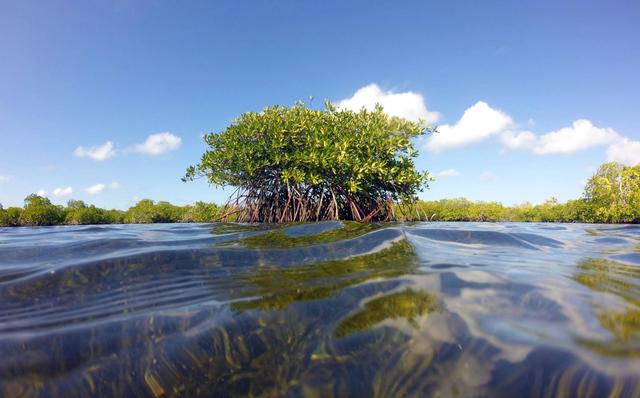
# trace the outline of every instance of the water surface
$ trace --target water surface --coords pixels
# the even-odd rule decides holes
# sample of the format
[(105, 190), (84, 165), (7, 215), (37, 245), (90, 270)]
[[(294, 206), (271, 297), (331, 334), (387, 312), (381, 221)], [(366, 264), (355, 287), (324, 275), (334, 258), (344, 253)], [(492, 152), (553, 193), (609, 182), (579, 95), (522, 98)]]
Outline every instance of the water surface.
[(172, 396), (378, 396), (382, 397), (423, 396), (640, 396), (640, 226), (561, 224), (418, 223), (414, 224), (365, 224), (329, 222), (285, 227), (195, 224), (53, 227), (0, 229), (0, 397)]

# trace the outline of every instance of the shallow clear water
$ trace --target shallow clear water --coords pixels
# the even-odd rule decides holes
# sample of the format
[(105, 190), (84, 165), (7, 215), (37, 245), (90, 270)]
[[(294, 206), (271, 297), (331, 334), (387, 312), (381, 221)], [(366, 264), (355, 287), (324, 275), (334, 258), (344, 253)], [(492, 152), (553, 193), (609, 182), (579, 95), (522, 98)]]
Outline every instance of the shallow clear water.
[(370, 225), (330, 222), (277, 228), (195, 224), (58, 227), (0, 229), (0, 396), (72, 397), (77, 396), (400, 396), (640, 396), (640, 227), (611, 225), (434, 223)]

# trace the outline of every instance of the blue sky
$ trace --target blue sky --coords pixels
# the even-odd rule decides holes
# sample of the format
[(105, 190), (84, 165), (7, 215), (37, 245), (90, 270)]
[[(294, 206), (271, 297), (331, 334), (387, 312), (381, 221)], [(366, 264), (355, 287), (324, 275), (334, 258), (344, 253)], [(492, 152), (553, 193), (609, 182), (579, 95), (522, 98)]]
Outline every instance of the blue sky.
[(184, 184), (179, 180), (188, 165), (196, 163), (205, 148), (201, 134), (224, 129), (236, 115), (275, 104), (289, 104), (312, 97), (314, 106), (327, 99), (348, 107), (370, 106), (377, 100), (391, 113), (411, 118), (425, 117), (441, 127), (439, 136), (421, 139), (418, 166), (440, 177), (420, 196), (426, 199), (463, 196), (476, 200), (495, 200), (510, 204), (528, 201), (535, 203), (552, 196), (565, 200), (580, 196), (585, 179), (604, 161), (616, 160), (631, 164), (640, 161), (640, 23), (640, 4), (636, 1), (437, 2), (163, 1), (0, 1), (0, 204), (20, 206), (25, 195), (42, 190), (57, 204), (74, 197), (104, 207), (126, 208), (143, 197), (183, 204), (199, 200), (223, 202), (226, 192), (209, 187), (204, 181)]

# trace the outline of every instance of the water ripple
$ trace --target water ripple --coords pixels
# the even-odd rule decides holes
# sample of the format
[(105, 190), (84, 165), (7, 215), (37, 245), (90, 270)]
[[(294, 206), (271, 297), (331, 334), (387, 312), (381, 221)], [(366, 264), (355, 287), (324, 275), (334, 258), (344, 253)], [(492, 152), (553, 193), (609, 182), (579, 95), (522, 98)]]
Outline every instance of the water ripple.
[(13, 228), (0, 231), (0, 396), (91, 396), (426, 396), (529, 395), (640, 396), (640, 261), (638, 254), (640, 227), (574, 224), (459, 223), (367, 224), (327, 222), (284, 226), (192, 224)]

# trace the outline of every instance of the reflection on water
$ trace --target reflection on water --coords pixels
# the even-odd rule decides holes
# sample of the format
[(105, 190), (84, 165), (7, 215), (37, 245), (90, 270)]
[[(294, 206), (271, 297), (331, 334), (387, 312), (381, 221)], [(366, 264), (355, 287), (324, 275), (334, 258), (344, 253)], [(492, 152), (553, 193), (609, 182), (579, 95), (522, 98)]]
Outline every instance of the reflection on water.
[(448, 223), (365, 224), (331, 222), (289, 225), (145, 225), (0, 229), (0, 396), (50, 397), (87, 396), (452, 396), (640, 396), (640, 267), (637, 261), (640, 231), (636, 226)]

